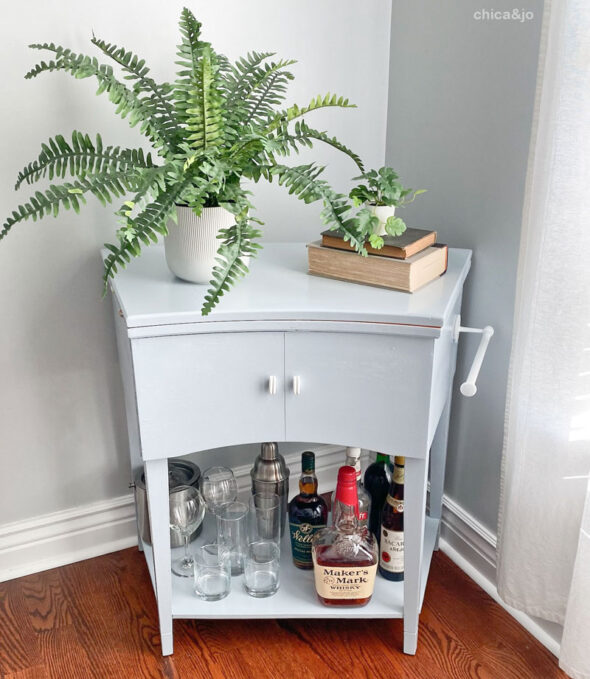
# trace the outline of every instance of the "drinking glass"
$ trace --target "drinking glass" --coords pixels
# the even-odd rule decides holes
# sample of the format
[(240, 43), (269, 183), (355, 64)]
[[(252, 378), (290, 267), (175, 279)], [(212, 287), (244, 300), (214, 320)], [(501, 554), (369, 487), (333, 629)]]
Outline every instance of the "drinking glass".
[(203, 600), (212, 601), (223, 599), (229, 594), (231, 583), (231, 569), (229, 552), (217, 544), (207, 544), (197, 548), (194, 554), (194, 590), (196, 595)]
[(221, 548), (226, 549), (230, 554), (231, 574), (236, 575), (243, 572), (243, 564), (247, 541), (247, 532), (246, 519), (248, 512), (248, 506), (242, 502), (236, 501), (221, 506), (217, 511), (216, 515), (217, 527), (217, 542)]
[(215, 515), (222, 505), (236, 501), (238, 494), (238, 485), (232, 470), (225, 467), (216, 466), (209, 468), (203, 472), (199, 482), (201, 493), (207, 505), (208, 510)]
[(243, 582), (246, 592), (253, 597), (267, 597), (277, 593), (279, 586), (280, 554), (280, 500), (277, 494), (257, 493), (250, 497), (248, 519), (248, 543), (244, 561), (244, 573)]
[(193, 486), (178, 486), (171, 491), (169, 496), (170, 516), (170, 526), (171, 530), (180, 534), (184, 540), (184, 556), (172, 562), (172, 572), (179, 576), (188, 577), (193, 575), (194, 561), (189, 552), (189, 539), (193, 532), (199, 527), (203, 520), (205, 512), (205, 503), (198, 489)]

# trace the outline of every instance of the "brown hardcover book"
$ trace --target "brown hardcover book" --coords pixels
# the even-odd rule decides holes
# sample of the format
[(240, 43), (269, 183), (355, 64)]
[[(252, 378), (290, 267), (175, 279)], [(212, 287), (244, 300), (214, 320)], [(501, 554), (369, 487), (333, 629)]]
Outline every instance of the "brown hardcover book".
[(308, 265), (310, 274), (346, 281), (412, 292), (438, 277), (446, 271), (448, 258), (448, 247), (443, 244), (434, 245), (406, 259), (399, 259), (370, 255), (363, 257), (355, 253), (322, 246), (320, 241), (308, 243)]
[[(415, 254), (436, 243), (437, 232), (423, 229), (411, 228), (407, 228), (402, 235), (394, 237), (387, 235), (383, 236), (384, 242), (383, 249), (374, 249), (368, 242), (364, 243), (368, 253), (370, 254), (401, 259), (405, 259)], [(337, 230), (328, 230), (321, 233), (323, 246), (350, 251), (354, 251), (354, 248), (343, 237), (343, 233)]]

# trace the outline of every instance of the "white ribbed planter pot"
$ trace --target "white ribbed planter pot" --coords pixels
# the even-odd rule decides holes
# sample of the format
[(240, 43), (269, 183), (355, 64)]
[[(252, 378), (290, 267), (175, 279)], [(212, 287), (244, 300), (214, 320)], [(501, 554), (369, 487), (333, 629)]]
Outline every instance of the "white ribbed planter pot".
[(379, 206), (368, 204), (367, 206), (370, 211), (379, 219), (379, 226), (376, 232), (377, 235), (386, 235), (385, 226), (386, 221), (389, 217), (394, 216), (395, 212), (395, 206)]
[(201, 215), (197, 217), (191, 208), (177, 205), (178, 224), (171, 220), (168, 224), (169, 235), (164, 239), (166, 261), (170, 269), (175, 275), (184, 280), (196, 283), (205, 284), (210, 281), (213, 269), (216, 263), (215, 258), (221, 242), (217, 237), (221, 229), (229, 227), (235, 223), (235, 216), (224, 208), (220, 207), (203, 208)]

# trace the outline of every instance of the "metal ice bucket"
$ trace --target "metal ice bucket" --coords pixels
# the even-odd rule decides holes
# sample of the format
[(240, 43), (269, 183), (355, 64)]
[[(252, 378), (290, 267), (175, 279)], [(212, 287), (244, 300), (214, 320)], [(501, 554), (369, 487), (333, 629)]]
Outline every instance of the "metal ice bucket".
[[(184, 485), (197, 487), (201, 475), (199, 467), (188, 460), (177, 458), (169, 458), (168, 463), (169, 489), (171, 491), (179, 486)], [(151, 545), (151, 535), (148, 508), (147, 495), (144, 472), (140, 470), (136, 475), (134, 485), (135, 501), (139, 533), (144, 543)], [(171, 548), (183, 546), (183, 539), (181, 534), (170, 530)], [(194, 540), (200, 533), (202, 529), (202, 525), (190, 536), (190, 541)]]

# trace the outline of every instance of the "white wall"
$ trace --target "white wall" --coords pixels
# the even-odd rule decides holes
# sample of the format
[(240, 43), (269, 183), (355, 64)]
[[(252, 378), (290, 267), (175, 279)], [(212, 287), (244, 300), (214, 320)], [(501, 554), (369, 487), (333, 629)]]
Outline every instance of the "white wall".
[[(289, 101), (307, 102), (312, 96), (329, 91), (349, 97), (359, 108), (345, 111), (332, 109), (314, 114), (314, 124), (337, 135), (364, 157), (369, 165), (381, 165), (384, 157), (388, 77), (390, 3), (382, 0), (366, 0), (362, 3), (304, 0), (292, 2), (220, 0), (206, 2), (106, 1), (99, 3), (65, 0), (50, 2), (30, 0), (5, 6), (0, 27), (0, 59), (3, 65), (3, 94), (0, 105), (0, 218), (5, 216), (29, 195), (26, 188), (15, 194), (13, 189), (16, 173), (39, 153), (40, 143), (56, 133), (70, 134), (73, 129), (102, 133), (106, 142), (133, 146), (141, 142), (138, 133), (113, 116), (107, 97), (94, 97), (96, 86), (91, 80), (76, 81), (64, 73), (45, 74), (30, 82), (22, 77), (41, 55), (26, 48), (28, 43), (51, 41), (71, 47), (74, 51), (93, 52), (88, 40), (93, 33), (138, 53), (149, 62), (157, 79), (173, 78), (178, 14), (185, 3), (204, 22), (204, 36), (232, 59), (250, 50), (276, 50), (280, 56), (298, 58)], [(0, 525), (126, 494), (129, 479), (123, 405), (109, 303), (101, 300), (101, 267), (98, 248), (114, 236), (115, 218), (91, 198), (82, 215), (62, 214), (57, 218), (17, 226), (0, 245)], [(318, 234), (317, 208), (300, 205), (277, 186), (256, 188), (259, 216), (266, 221), (266, 238), (273, 240), (308, 240)], [(313, 157), (330, 165), (328, 176), (342, 190), (356, 170), (350, 161), (329, 149), (320, 150)]]
[[(458, 394), (458, 385), (467, 375), (479, 338), (462, 336), (459, 350), (455, 395), (452, 411), (445, 493), (488, 529), (496, 530), (507, 372), (510, 353), (515, 284), (527, 160), (532, 119), (543, 0), (496, 0), (492, 3), (478, 3), (461, 0), (393, 0), (387, 159), (410, 185), (429, 190), (404, 211), (410, 225), (437, 228), (441, 242), (474, 250), (472, 269), (465, 285), (462, 324), (480, 327), (489, 324), (496, 328), (480, 375), (478, 395), (468, 400)], [(484, 7), (511, 13), (515, 9), (534, 15), (531, 20), (477, 20), (473, 14)]]

